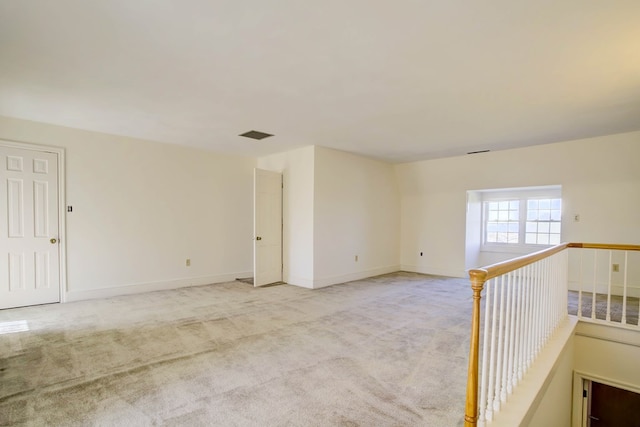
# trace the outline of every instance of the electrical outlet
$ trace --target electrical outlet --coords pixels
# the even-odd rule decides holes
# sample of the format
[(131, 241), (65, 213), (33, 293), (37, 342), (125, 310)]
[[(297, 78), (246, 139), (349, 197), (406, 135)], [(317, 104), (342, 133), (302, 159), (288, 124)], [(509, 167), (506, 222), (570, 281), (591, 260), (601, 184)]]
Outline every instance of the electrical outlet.
[(620, 271), (619, 266), (620, 268), (619, 264), (612, 264), (612, 271), (614, 272), (618, 272)]
[(359, 255), (355, 255), (355, 262), (358, 262), (359, 257), (357, 256)]
[(188, 267), (192, 266), (191, 265), (191, 261), (190, 259), (186, 259), (185, 265)]

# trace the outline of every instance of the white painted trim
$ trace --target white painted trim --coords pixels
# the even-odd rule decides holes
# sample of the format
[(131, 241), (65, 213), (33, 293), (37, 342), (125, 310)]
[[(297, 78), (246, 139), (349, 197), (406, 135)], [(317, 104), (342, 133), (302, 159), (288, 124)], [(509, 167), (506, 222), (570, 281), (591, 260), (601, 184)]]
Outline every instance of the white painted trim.
[(313, 289), (313, 279), (302, 278), (300, 277), (290, 276), (286, 278), (285, 277), (285, 282), (290, 285), (301, 287), (309, 289)]
[(583, 389), (584, 391), (583, 379), (578, 372), (574, 371), (573, 376), (572, 392), (571, 427), (582, 427), (586, 426), (586, 420), (584, 419), (586, 416), (586, 408), (584, 404)]
[(375, 276), (396, 272), (400, 270), (400, 265), (394, 265), (392, 266), (382, 267), (348, 274), (344, 275), (321, 278), (313, 280), (313, 289), (317, 289), (333, 285), (356, 280), (359, 280)]
[(453, 270), (438, 268), (426, 268), (420, 267), (413, 265), (404, 265), (404, 264), (400, 266), (401, 271), (411, 272), (423, 274), (441, 276), (459, 278), (468, 278), (468, 273), (464, 270)]
[(53, 153), (57, 155), (58, 169), (58, 219), (59, 261), (59, 271), (60, 303), (67, 302), (67, 298), (66, 243), (66, 191), (65, 149), (61, 147), (51, 146), (11, 140), (0, 139), (0, 145), (7, 147), (28, 150)]
[(596, 323), (589, 317), (584, 317), (580, 319), (575, 335), (621, 344), (640, 347), (640, 334), (637, 326), (632, 324), (622, 325), (616, 322), (609, 322), (603, 321)]
[(253, 271), (246, 271), (219, 275), (178, 279), (174, 280), (133, 284), (129, 285), (77, 291), (70, 290), (67, 294), (67, 302), (104, 298), (108, 298), (117, 296), (128, 295), (164, 290), (169, 290), (187, 287), (197, 286), (221, 283), (234, 281), (238, 278), (249, 277), (252, 275)]

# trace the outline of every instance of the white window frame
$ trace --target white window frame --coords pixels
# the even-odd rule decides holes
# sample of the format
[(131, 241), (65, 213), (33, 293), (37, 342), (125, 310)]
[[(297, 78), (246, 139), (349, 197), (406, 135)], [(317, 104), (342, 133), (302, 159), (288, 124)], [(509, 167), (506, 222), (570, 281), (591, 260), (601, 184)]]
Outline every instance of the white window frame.
[[(490, 252), (504, 252), (527, 253), (553, 246), (555, 244), (529, 244), (525, 243), (526, 233), (527, 211), (527, 200), (534, 199), (561, 199), (561, 186), (548, 186), (546, 187), (538, 187), (482, 191), (481, 206), (481, 213), (482, 217), (481, 226), (481, 251)], [(518, 222), (519, 226), (519, 243), (501, 243), (487, 242), (487, 202), (492, 202), (507, 201), (518, 200), (520, 205)], [(561, 226), (561, 242), (562, 240), (562, 224)]]

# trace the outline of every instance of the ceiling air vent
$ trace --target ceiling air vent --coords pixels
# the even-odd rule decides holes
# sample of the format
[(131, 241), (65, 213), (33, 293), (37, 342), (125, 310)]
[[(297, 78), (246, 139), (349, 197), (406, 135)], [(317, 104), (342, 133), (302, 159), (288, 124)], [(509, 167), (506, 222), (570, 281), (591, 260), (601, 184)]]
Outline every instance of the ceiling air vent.
[(261, 140), (265, 138), (273, 136), (274, 135), (266, 133), (258, 131), (253, 130), (249, 131), (239, 135), (240, 136), (249, 138), (257, 140)]

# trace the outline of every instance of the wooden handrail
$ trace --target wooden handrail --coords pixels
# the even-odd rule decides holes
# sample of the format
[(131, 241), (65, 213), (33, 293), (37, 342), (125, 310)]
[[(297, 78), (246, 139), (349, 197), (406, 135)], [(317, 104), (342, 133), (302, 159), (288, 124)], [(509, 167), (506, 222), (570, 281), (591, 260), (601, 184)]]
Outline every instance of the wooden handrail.
[(479, 418), (478, 407), (479, 350), (481, 306), (481, 294), (487, 281), (549, 257), (568, 248), (577, 248), (634, 251), (640, 251), (640, 245), (585, 243), (563, 243), (546, 249), (509, 260), (480, 268), (468, 270), (473, 292), (473, 302), (471, 332), (465, 412), (465, 427), (475, 427)]
[(498, 263), (493, 264), (482, 268), (468, 270), (472, 283), (481, 278), (486, 282), (486, 281), (510, 272), (548, 257), (567, 248), (570, 244), (568, 243), (564, 243), (529, 254)]
[(588, 243), (569, 243), (567, 247), (574, 248), (596, 249), (613, 250), (636, 251), (640, 251), (640, 245), (618, 244), (610, 244)]

